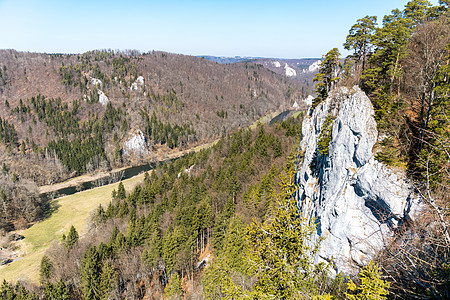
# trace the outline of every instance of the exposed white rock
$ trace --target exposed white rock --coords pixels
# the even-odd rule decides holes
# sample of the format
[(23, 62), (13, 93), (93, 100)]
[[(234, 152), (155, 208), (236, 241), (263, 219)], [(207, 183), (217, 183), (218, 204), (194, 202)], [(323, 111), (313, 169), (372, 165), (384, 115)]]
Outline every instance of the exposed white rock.
[(106, 105), (108, 104), (109, 100), (107, 96), (105, 95), (103, 91), (99, 90), (98, 91), (99, 99), (99, 103), (105, 106)]
[(314, 72), (319, 70), (321, 64), (321, 60), (317, 60), (317, 61), (313, 63), (313, 64), (308, 67), (308, 71), (310, 72)]
[(274, 66), (274, 67), (278, 68), (282, 67), (281, 66), (280, 62), (276, 61), (275, 61), (273, 62), (272, 62)]
[(138, 88), (143, 86), (144, 84), (144, 78), (143, 76), (139, 76), (131, 86), (130, 89), (133, 90), (138, 90)]
[(144, 154), (148, 154), (148, 151), (146, 145), (146, 140), (144, 134), (138, 129), (133, 135), (133, 136), (124, 143), (124, 154), (130, 154), (132, 153), (141, 155)]
[[(192, 165), (188, 168), (187, 168), (182, 171), (186, 174), (188, 174), (189, 178), (191, 175), (191, 173), (195, 165), (196, 164)], [(177, 176), (177, 178), (180, 178), (182, 173), (183, 172), (179, 172)]]
[(91, 78), (91, 83), (92, 85), (102, 87), (102, 81), (99, 79), (95, 78)]
[(141, 86), (144, 85), (144, 77), (142, 76), (140, 76), (136, 79), (136, 83)]
[(308, 95), (307, 98), (304, 99), (304, 101), (307, 106), (311, 106), (313, 102), (314, 98), (312, 95)]
[(310, 73), (315, 72), (319, 70), (321, 64), (321, 60), (318, 60), (316, 61), (310, 65), (307, 69), (303, 69), (303, 73), (310, 72)]
[(298, 109), (299, 107), (298, 103), (297, 102), (296, 100), (292, 106), (293, 109)]
[(286, 63), (284, 67), (285, 69), (286, 76), (291, 77), (295, 77), (297, 75), (295, 70), (293, 68), (289, 67), (287, 63)]
[[(316, 107), (303, 122), (300, 150), (304, 156), (296, 176), (299, 189), (296, 196), (300, 210), (308, 217), (317, 219), (318, 228), (315, 237), (321, 236), (325, 237), (319, 253), (319, 259), (329, 260), (333, 258), (337, 272), (352, 273), (356, 265), (367, 263), (392, 235), (395, 228), (408, 219), (412, 219), (421, 206), (419, 199), (415, 195), (402, 172), (392, 170), (376, 160), (372, 151), (378, 135), (373, 108), (370, 100), (357, 86), (350, 90), (343, 88), (333, 92), (324, 102)], [(321, 156), (317, 150), (318, 141), (325, 120), (329, 115), (333, 116), (331, 140), (328, 154)]]

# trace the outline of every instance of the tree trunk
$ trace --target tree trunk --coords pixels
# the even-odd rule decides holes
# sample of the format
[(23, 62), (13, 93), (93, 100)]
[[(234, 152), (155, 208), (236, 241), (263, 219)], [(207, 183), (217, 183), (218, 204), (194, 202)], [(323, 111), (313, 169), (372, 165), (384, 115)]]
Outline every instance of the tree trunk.
[(392, 90), (395, 77), (395, 75), (397, 71), (399, 60), (400, 51), (399, 53), (398, 51), (397, 55), (396, 60), (393, 71), (391, 78), (390, 92), (390, 96), (392, 94)]

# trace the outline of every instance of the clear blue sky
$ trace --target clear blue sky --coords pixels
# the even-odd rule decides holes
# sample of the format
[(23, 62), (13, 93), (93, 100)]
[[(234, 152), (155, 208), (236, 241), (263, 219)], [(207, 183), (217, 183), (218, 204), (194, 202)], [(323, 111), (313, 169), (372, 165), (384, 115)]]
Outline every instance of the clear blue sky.
[[(403, 8), (408, 0), (333, 0), (313, 1), (309, 0), (247, 1), (230, 0), (226, 1), (173, 1), (169, 0), (149, 1), (81, 0), (0, 0), (0, 49), (15, 49), (20, 51), (78, 53), (96, 49), (137, 49), (142, 51), (157, 50), (193, 55), (239, 56), (253, 56), (286, 58), (319, 57), (333, 47), (337, 47), (341, 50), (349, 29), (358, 19), (367, 15), (376, 15), (381, 23), (381, 18), (395, 8)], [(437, 5), (437, 0), (431, 2)]]

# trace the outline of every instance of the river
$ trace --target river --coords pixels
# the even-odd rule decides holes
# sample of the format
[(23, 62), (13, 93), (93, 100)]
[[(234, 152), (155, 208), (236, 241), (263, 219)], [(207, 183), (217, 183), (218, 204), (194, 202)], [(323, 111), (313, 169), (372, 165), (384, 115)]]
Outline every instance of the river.
[(61, 188), (51, 192), (43, 193), (42, 192), (40, 196), (46, 200), (50, 200), (57, 197), (69, 195), (82, 191), (109, 184), (130, 178), (131, 178), (139, 174), (153, 169), (157, 166), (158, 162), (153, 162), (142, 165), (130, 167), (114, 172), (113, 172), (108, 175), (88, 181), (83, 182), (77, 185), (73, 185), (66, 187)]

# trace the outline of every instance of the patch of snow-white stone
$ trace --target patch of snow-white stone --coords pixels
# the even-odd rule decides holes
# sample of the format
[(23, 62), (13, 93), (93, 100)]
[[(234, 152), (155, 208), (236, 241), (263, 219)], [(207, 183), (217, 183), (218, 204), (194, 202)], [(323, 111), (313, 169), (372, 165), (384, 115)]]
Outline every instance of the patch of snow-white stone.
[(287, 77), (295, 77), (297, 75), (295, 70), (293, 68), (289, 67), (287, 63), (286, 63), (284, 67), (285, 68), (285, 72)]
[(106, 105), (108, 104), (109, 100), (107, 96), (105, 95), (103, 91), (99, 90), (98, 91), (99, 99), (99, 103), (105, 106)]
[(310, 65), (307, 69), (303, 69), (303, 73), (307, 73), (308, 72), (310, 73), (315, 72), (319, 70), (321, 64), (321, 60), (318, 60), (316, 61)]
[(280, 62), (276, 61), (275, 61), (273, 62), (272, 62), (274, 66), (274, 67), (278, 68), (282, 67), (281, 66)]
[(315, 98), (311, 95), (308, 95), (307, 98), (304, 99), (305, 104), (309, 106), (311, 106), (314, 99)]
[(141, 86), (144, 85), (144, 77), (142, 76), (140, 76), (136, 79), (136, 83)]
[[(188, 174), (189, 177), (191, 175), (191, 171), (194, 169), (192, 168), (196, 165), (191, 165), (190, 167), (183, 170), (184, 173)], [(180, 171), (177, 176), (177, 178), (180, 178), (182, 173)]]
[(143, 76), (139, 76), (135, 81), (136, 82), (133, 82), (130, 88), (132, 90), (137, 90), (144, 85), (144, 78)]
[(139, 154), (148, 154), (148, 151), (146, 145), (146, 140), (144, 135), (141, 130), (137, 130), (135, 134), (129, 139), (124, 143), (124, 154), (132, 154), (130, 153)]
[(92, 85), (102, 87), (102, 81), (99, 79), (95, 78), (91, 78), (91, 83)]

